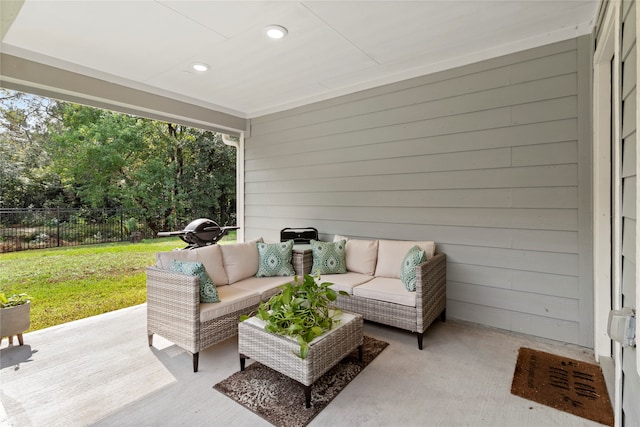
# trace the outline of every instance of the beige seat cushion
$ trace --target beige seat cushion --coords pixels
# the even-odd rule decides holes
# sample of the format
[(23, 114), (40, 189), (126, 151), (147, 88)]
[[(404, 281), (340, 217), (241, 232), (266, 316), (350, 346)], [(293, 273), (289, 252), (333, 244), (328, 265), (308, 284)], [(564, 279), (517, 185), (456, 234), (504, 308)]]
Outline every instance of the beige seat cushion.
[(427, 259), (433, 257), (435, 250), (435, 243), (432, 241), (403, 241), (379, 240), (377, 264), (375, 273), (375, 277), (400, 278), (401, 268), (404, 258), (407, 253), (415, 244), (425, 251)]
[(194, 262), (201, 262), (204, 266), (207, 272), (216, 286), (224, 285), (228, 284), (228, 278), (222, 260), (220, 246), (216, 245), (211, 245), (205, 247), (189, 250), (179, 250), (167, 252), (160, 252), (156, 254), (156, 262), (158, 267), (164, 269), (170, 270), (171, 260), (176, 260)]
[(247, 242), (225, 245), (220, 245), (224, 267), (227, 275), (229, 284), (233, 284), (238, 281), (256, 275), (259, 265), (259, 255), (257, 247), (257, 242), (262, 240), (262, 238)]
[(353, 288), (371, 280), (372, 276), (352, 272), (348, 272), (344, 274), (334, 274), (322, 275), (320, 282), (328, 282), (333, 283), (330, 287), (337, 291), (344, 291), (351, 295), (353, 294)]
[(372, 278), (372, 280), (353, 289), (353, 294), (357, 296), (413, 307), (416, 307), (416, 293), (408, 291), (400, 279), (379, 277)]
[(253, 291), (227, 286), (216, 287), (221, 302), (215, 303), (200, 303), (200, 321), (205, 322), (246, 308), (247, 309), (260, 303), (260, 295)]
[(293, 281), (294, 276), (275, 276), (273, 277), (250, 277), (239, 281), (230, 286), (258, 293), (263, 301), (265, 301), (280, 290), (279, 286)]

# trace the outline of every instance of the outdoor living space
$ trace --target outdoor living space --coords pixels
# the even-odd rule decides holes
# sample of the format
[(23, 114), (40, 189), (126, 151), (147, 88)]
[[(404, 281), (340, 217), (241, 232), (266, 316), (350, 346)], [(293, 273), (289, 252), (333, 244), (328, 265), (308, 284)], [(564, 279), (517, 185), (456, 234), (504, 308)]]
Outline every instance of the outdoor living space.
[[(311, 425), (557, 426), (597, 424), (510, 394), (519, 348), (531, 347), (592, 362), (601, 366), (611, 401), (614, 427), (640, 427), (640, 352), (637, 347), (637, 314), (640, 303), (640, 151), (637, 147), (640, 112), (639, 68), (640, 8), (637, 0), (477, 1), (299, 1), (295, 2), (143, 1), (121, 2), (19, 0), (0, 2), (0, 87), (165, 122), (217, 133), (221, 142), (235, 149), (235, 223), (225, 222), (207, 213), (207, 218), (238, 227), (236, 242), (277, 242), (284, 227), (315, 227), (320, 241), (332, 242), (336, 235), (356, 240), (433, 241), (446, 259), (446, 322), (437, 319), (424, 333), (424, 350), (416, 349), (416, 334), (365, 321), (364, 334), (390, 344), (311, 421)], [(240, 370), (237, 336), (189, 353), (160, 335), (148, 346), (147, 313), (154, 313), (152, 298), (146, 304), (24, 335), (25, 347), (1, 348), (0, 425), (266, 425), (266, 421), (213, 387)], [(108, 144), (113, 135), (102, 132), (96, 142)], [(197, 374), (190, 363), (200, 359)], [(279, 28), (279, 40), (268, 34)]]
[[(245, 426), (270, 425), (266, 421), (214, 389), (213, 386), (239, 370), (237, 336), (200, 352), (200, 372), (193, 373), (190, 354), (158, 336), (151, 347), (147, 346), (146, 325), (146, 304), (129, 308), (25, 334), (25, 345), (8, 347), (5, 340), (0, 350), (2, 395), (4, 407), (0, 407), (0, 424), (16, 426), (153, 425), (204, 425)], [(453, 320), (435, 322), (426, 332), (424, 351), (417, 350), (414, 335), (401, 330), (369, 322), (364, 323), (364, 334), (388, 342), (389, 346), (369, 365), (311, 422), (311, 426), (332, 425), (403, 426), (595, 426), (600, 424), (512, 395), (510, 388), (519, 347), (529, 347), (593, 363), (593, 351), (582, 347)]]

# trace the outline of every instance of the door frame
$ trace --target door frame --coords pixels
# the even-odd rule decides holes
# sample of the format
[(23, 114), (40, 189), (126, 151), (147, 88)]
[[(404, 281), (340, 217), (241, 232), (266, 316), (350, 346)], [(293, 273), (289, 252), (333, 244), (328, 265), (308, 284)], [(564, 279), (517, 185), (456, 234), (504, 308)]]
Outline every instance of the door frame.
[(621, 194), (620, 112), (621, 72), (620, 68), (621, 20), (620, 1), (609, 2), (598, 39), (593, 61), (594, 79), (593, 106), (594, 145), (593, 158), (594, 173), (593, 177), (594, 271), (594, 351), (597, 362), (601, 357), (614, 359), (614, 414), (616, 427), (621, 425), (622, 407), (622, 351), (619, 343), (613, 343), (613, 355), (611, 350), (612, 342), (607, 333), (608, 316), (610, 309), (621, 309), (621, 253), (622, 249)]

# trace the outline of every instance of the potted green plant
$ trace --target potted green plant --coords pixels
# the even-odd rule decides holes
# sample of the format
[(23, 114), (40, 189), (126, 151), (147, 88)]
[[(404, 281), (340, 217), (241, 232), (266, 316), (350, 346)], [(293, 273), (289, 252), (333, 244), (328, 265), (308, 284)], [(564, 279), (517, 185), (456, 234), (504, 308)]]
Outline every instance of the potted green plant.
[[(296, 338), (301, 347), (298, 356), (305, 360), (309, 350), (309, 343), (315, 338), (332, 329), (337, 317), (341, 314), (340, 310), (333, 308), (330, 304), (336, 300), (338, 293), (329, 287), (332, 283), (324, 282), (319, 284), (319, 277), (304, 275), (301, 281), (296, 275), (293, 281), (282, 286), (282, 291), (272, 297), (267, 301), (260, 304), (256, 313), (256, 317), (266, 322), (265, 330), (269, 332)], [(346, 292), (340, 290), (338, 294), (349, 296)], [(245, 320), (250, 317), (246, 315), (241, 317), (241, 321)]]
[(23, 345), (23, 332), (30, 328), (30, 298), (26, 293), (18, 294), (14, 294), (8, 297), (4, 293), (0, 293), (0, 343), (2, 337), (9, 337), (9, 342), (12, 343), (12, 339), (14, 335), (18, 336), (19, 345)]

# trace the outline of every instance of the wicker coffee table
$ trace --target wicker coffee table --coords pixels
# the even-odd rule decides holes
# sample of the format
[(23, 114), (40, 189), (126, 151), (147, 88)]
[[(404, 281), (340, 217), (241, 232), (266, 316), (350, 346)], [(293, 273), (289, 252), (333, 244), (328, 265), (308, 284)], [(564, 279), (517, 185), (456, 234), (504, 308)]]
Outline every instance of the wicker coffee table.
[(354, 350), (358, 347), (360, 360), (362, 360), (363, 326), (363, 319), (360, 315), (343, 312), (339, 317), (340, 321), (332, 330), (314, 339), (310, 344), (307, 357), (303, 360), (294, 353), (299, 353), (299, 344), (292, 338), (270, 333), (264, 330), (264, 322), (256, 317), (250, 318), (239, 324), (238, 333), (238, 345), (240, 356), (240, 368), (244, 370), (246, 358), (250, 358), (295, 380), (303, 386), (305, 394), (305, 404), (309, 409), (311, 398), (311, 387), (314, 382)]

